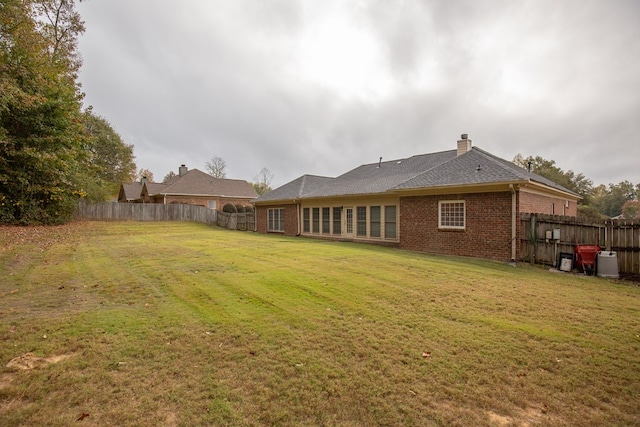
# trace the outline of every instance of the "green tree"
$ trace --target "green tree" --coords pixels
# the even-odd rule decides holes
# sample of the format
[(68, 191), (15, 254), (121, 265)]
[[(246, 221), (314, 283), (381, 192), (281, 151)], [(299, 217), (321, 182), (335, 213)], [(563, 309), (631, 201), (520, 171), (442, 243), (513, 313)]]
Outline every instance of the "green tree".
[(77, 37), (85, 30), (72, 0), (3, 0), (0, 4), (0, 222), (20, 224), (49, 224), (65, 222), (72, 218), (76, 202), (85, 192), (80, 186), (83, 149), (86, 137), (81, 116), (81, 93), (76, 81), (80, 60), (76, 49)]
[(609, 217), (614, 217), (622, 214), (623, 207), (627, 201), (636, 200), (636, 186), (630, 182), (625, 180), (617, 184), (609, 184), (608, 187), (601, 185), (594, 189), (593, 204), (601, 213)]
[(590, 205), (592, 200), (593, 182), (581, 173), (576, 173), (570, 170), (566, 172), (557, 166), (555, 161), (545, 159), (539, 156), (529, 156), (525, 158), (521, 154), (517, 154), (512, 162), (526, 169), (530, 169), (531, 171), (552, 181), (564, 187), (581, 196), (582, 198), (579, 202), (580, 205)]
[(629, 200), (622, 206), (622, 212), (625, 219), (631, 219), (640, 220), (640, 200)]
[(103, 201), (117, 193), (120, 183), (132, 181), (135, 177), (136, 169), (133, 152), (133, 146), (125, 143), (120, 136), (112, 127), (107, 120), (93, 113), (90, 107), (83, 114), (83, 122), (88, 136), (85, 147), (84, 165), (83, 172), (89, 185), (85, 190), (87, 194), (87, 200), (94, 201)]

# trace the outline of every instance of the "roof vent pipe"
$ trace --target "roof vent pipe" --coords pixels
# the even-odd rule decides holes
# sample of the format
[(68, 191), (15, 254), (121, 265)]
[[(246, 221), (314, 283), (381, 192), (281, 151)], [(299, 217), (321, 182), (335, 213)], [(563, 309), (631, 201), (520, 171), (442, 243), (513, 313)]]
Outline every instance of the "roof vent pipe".
[(381, 167), (382, 157), (379, 158), (379, 163), (377, 167), (380, 168)]

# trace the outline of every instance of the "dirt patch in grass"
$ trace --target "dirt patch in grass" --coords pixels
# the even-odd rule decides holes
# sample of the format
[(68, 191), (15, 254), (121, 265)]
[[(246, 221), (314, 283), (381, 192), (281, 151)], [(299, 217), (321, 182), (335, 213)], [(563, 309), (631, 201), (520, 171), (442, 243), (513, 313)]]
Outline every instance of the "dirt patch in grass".
[(496, 426), (509, 426), (530, 427), (540, 425), (562, 425), (557, 418), (549, 415), (547, 406), (543, 404), (539, 405), (535, 405), (519, 411), (517, 414), (513, 416), (501, 415), (493, 411), (487, 411), (487, 416), (490, 423)]
[(18, 356), (10, 360), (5, 366), (10, 369), (21, 370), (29, 370), (34, 369), (41, 368), (50, 364), (57, 363), (68, 358), (73, 355), (58, 355), (45, 358), (43, 357), (39, 357), (32, 353), (27, 353), (23, 355)]

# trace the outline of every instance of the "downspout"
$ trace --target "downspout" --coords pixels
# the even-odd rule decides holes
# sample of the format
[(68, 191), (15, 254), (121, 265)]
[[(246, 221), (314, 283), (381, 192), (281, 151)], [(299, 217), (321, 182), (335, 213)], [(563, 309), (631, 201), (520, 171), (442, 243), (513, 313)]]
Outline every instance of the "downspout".
[(512, 222), (511, 243), (511, 262), (516, 262), (516, 228), (517, 223), (516, 210), (517, 206), (516, 199), (516, 192), (514, 188), (513, 184), (508, 184), (512, 194), (512, 213), (511, 217)]

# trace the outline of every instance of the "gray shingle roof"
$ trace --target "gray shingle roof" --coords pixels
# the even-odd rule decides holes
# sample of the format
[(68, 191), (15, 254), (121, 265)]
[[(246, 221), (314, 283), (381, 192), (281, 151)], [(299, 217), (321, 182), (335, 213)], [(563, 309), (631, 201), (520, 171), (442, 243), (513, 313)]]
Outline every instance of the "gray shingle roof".
[(145, 183), (147, 190), (148, 194), (152, 196), (154, 195), (161, 194), (164, 189), (165, 189), (167, 185), (163, 183), (159, 183), (147, 182)]
[(142, 187), (142, 182), (135, 182), (131, 183), (122, 183), (122, 190), (124, 194), (124, 200), (129, 201), (140, 199), (141, 195)]
[(175, 181), (171, 180), (169, 184), (159, 184), (164, 186), (155, 194), (188, 195), (196, 195), (219, 196), (247, 198), (256, 198), (258, 195), (255, 190), (247, 181), (231, 179), (213, 178), (212, 176), (197, 169), (192, 169)]
[(255, 200), (257, 202), (281, 200), (283, 201), (303, 198), (307, 196), (337, 178), (334, 178), (311, 175), (304, 175), (296, 179), (261, 196)]
[[(518, 181), (534, 181), (564, 192), (576, 195), (569, 190), (549, 180), (478, 148), (474, 147), (468, 152), (459, 156), (455, 150), (419, 155), (403, 159), (362, 165), (336, 178), (316, 177), (305, 175), (256, 199), (257, 202), (323, 197), (370, 194), (377, 194), (404, 190), (480, 184), (507, 183)], [(307, 183), (312, 179), (313, 185)]]
[(504, 160), (474, 146), (469, 152), (465, 153), (426, 171), (394, 187), (397, 190), (466, 185), (498, 183), (531, 180), (548, 186), (558, 190), (576, 194), (546, 178), (526, 170), (511, 162)]

